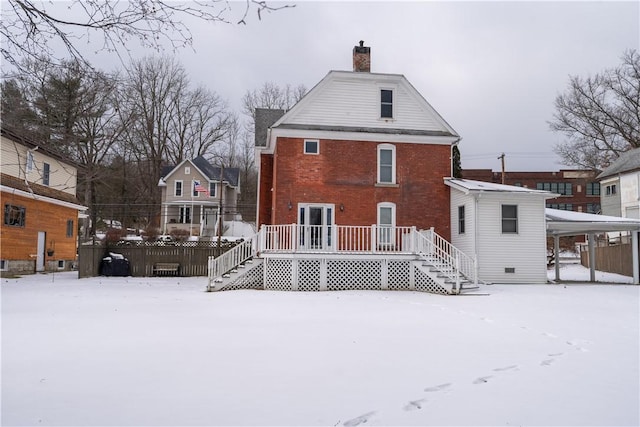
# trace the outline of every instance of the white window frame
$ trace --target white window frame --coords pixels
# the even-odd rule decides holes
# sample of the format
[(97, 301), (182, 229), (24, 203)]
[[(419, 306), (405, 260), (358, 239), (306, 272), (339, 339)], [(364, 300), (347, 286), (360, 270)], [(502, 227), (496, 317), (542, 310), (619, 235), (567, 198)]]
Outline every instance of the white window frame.
[(1, 261), (0, 259), (0, 271), (8, 271), (8, 260), (6, 260), (2, 259)]
[(217, 194), (217, 183), (213, 182), (209, 182), (209, 197), (211, 198), (215, 198)]
[(184, 170), (184, 174), (186, 175), (190, 175), (190, 170), (191, 172), (190, 166), (185, 166)]
[(51, 167), (49, 163), (44, 162), (43, 164), (42, 175), (42, 184), (46, 186), (50, 186), (51, 180)]
[(26, 173), (30, 173), (34, 168), (35, 160), (34, 161), (34, 156), (32, 151), (28, 150), (27, 152), (26, 163)]
[[(519, 210), (517, 204), (510, 204), (506, 203), (500, 205), (501, 209), (500, 215), (501, 221), (501, 230), (502, 234), (519, 234)], [(515, 218), (504, 218), (504, 206), (511, 206), (516, 207)], [(515, 220), (515, 231), (505, 231), (504, 225), (506, 220), (511, 221)]]
[[(396, 149), (395, 145), (391, 144), (379, 144), (377, 148), (377, 183), (379, 184), (396, 185)], [(383, 182), (381, 179), (381, 152), (391, 150), (392, 163), (391, 166), (391, 182)]]
[(184, 206), (179, 206), (178, 219), (178, 223), (183, 224), (188, 224), (192, 222), (192, 217), (193, 213), (191, 210), (191, 206), (190, 206), (182, 205)]
[[(390, 246), (395, 245), (396, 210), (396, 204), (392, 202), (381, 202), (377, 204), (377, 226), (378, 230), (377, 237), (377, 244), (380, 245)], [(383, 209), (389, 209), (391, 214), (391, 223), (381, 223)]]
[[(175, 180), (174, 183), (174, 197), (182, 197), (184, 193), (184, 185), (183, 180)], [(178, 183), (180, 183), (180, 194), (178, 194)]]
[(466, 207), (464, 204), (458, 206), (458, 234), (465, 234), (466, 232)]
[[(390, 87), (380, 87), (378, 92), (379, 100), (378, 98), (379, 104), (378, 102), (379, 108), (379, 116), (381, 120), (393, 120), (395, 117), (395, 89)], [(382, 108), (383, 104), (382, 97), (382, 91), (391, 91), (392, 100), (390, 104), (391, 106), (391, 116), (389, 117), (382, 115)], [(389, 103), (384, 103), (387, 104)]]
[[(303, 147), (304, 154), (318, 155), (320, 150), (319, 141), (320, 140), (309, 139), (305, 139), (304, 142), (304, 149)], [(316, 151), (308, 151), (307, 148), (307, 143), (315, 143), (316, 145)]]

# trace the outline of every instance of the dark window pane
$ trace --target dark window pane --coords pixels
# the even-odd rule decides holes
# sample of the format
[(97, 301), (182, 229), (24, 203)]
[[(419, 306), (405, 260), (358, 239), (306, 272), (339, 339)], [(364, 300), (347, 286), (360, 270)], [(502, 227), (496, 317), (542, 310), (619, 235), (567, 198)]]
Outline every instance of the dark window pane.
[(392, 103), (392, 93), (394, 93), (390, 90), (381, 90), (381, 101), (384, 103)]

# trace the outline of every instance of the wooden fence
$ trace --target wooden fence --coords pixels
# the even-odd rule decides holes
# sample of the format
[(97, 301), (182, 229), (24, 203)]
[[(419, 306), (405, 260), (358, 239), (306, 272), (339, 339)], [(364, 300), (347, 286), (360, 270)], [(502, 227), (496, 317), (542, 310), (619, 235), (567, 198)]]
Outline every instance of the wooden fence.
[[(632, 248), (630, 242), (621, 244), (606, 246), (595, 246), (595, 266), (597, 270), (606, 272), (615, 273), (627, 276), (633, 276), (633, 271)], [(587, 245), (581, 245), (580, 257), (582, 266), (589, 267), (589, 254)]]
[(127, 244), (81, 244), (78, 249), (78, 266), (79, 278), (100, 276), (100, 266), (103, 259), (111, 253), (121, 254), (129, 261), (130, 275), (136, 277), (153, 276), (153, 268), (156, 263), (180, 263), (179, 276), (207, 276), (208, 256), (216, 257), (234, 247), (237, 243), (223, 243), (219, 249), (215, 242), (182, 242), (171, 245), (162, 246), (141, 242), (131, 242)]

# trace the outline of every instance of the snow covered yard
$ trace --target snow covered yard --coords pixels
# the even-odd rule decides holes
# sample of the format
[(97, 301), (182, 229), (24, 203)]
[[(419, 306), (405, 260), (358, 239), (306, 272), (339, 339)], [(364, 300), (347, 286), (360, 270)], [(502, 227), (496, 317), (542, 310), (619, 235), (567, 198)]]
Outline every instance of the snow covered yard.
[[(514, 425), (638, 425), (640, 421), (640, 285), (494, 285), (481, 288), (487, 295), (451, 297), (412, 292), (356, 291), (310, 293), (294, 292), (239, 291), (204, 293), (206, 278), (97, 278), (77, 280), (77, 273), (62, 273), (2, 280), (2, 425), (147, 426), (170, 425)], [(573, 266), (561, 276), (565, 279), (589, 272)]]

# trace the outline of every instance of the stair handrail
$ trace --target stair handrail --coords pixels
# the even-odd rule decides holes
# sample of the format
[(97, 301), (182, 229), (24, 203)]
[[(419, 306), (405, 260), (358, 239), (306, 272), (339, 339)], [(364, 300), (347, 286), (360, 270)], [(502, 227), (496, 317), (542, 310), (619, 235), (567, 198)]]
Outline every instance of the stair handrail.
[(451, 272), (443, 271), (442, 273), (457, 284), (455, 290), (460, 291), (460, 275), (477, 285), (478, 284), (477, 265), (477, 261), (475, 257), (469, 256), (438, 234), (432, 228), (428, 230), (422, 230), (416, 233), (416, 252), (426, 260), (428, 255), (432, 255), (441, 260), (451, 267)]
[(229, 250), (217, 257), (211, 255), (208, 259), (208, 283), (207, 290), (209, 291), (213, 289), (214, 283), (217, 279), (221, 278), (224, 274), (232, 270), (256, 255), (256, 245), (258, 234), (255, 234)]

